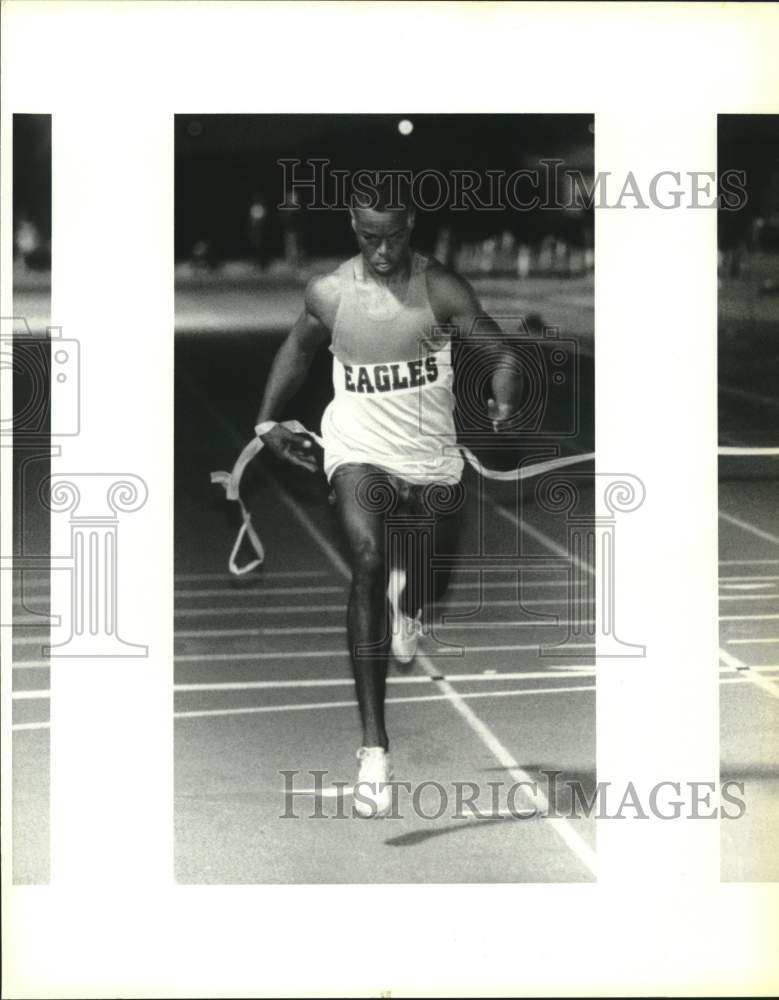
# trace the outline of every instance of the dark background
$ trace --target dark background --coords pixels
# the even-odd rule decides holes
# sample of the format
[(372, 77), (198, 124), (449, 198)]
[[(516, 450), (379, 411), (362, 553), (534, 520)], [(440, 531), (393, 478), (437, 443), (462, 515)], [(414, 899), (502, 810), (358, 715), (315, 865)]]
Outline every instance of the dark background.
[[(508, 174), (519, 168), (537, 169), (541, 158), (562, 158), (565, 168), (580, 170), (590, 180), (593, 167), (592, 115), (398, 115), (177, 115), (176, 120), (176, 258), (186, 258), (196, 240), (207, 240), (218, 257), (241, 257), (247, 254), (246, 217), (253, 196), (259, 194), (271, 208), (284, 200), (283, 175), (278, 158), (328, 159), (329, 169), (358, 170), (503, 170)], [(540, 211), (454, 212), (443, 210), (417, 213), (415, 245), (430, 251), (438, 228), (451, 225), (461, 239), (479, 239), (507, 230), (530, 245), (546, 235), (558, 235), (577, 245), (592, 245), (591, 212)], [(305, 219), (307, 251), (314, 256), (351, 253), (353, 245), (341, 211), (317, 211), (314, 225)], [(280, 253), (281, 237), (278, 216), (271, 216), (268, 235), (274, 253)], [(411, 118), (414, 128), (409, 136), (400, 135), (397, 122), (404, 117)], [(309, 174), (305, 164), (300, 164), (301, 173)]]
[[(728, 170), (744, 171), (747, 202), (743, 209), (736, 211), (718, 211), (718, 241), (721, 249), (727, 250), (741, 243), (747, 244), (749, 249), (779, 252), (779, 115), (719, 115), (718, 120), (718, 168), (720, 175)], [(755, 226), (756, 220), (762, 220), (762, 225)]]
[(51, 116), (40, 114), (13, 114), (13, 190), (12, 197), (15, 258), (20, 256), (16, 238), (23, 223), (31, 224), (37, 233), (37, 247), (24, 255), (26, 265), (33, 270), (49, 269), (51, 259), (51, 189), (52, 177), (51, 154)]

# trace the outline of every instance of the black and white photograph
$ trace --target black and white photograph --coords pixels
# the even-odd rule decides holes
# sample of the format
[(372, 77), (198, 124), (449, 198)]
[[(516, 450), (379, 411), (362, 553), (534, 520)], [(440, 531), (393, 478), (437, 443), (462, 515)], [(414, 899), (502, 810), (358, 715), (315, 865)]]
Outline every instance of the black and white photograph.
[(779, 659), (779, 347), (779, 7), (766, 3), (434, 2), (135, 0), (4, 0), (0, 8), (0, 721), (3, 998), (537, 996), (775, 996), (779, 982)]
[(592, 115), (406, 115), (182, 115), (176, 117), (176, 586), (176, 872), (182, 882), (440, 882), (581, 881), (594, 877), (594, 817), (585, 810), (595, 787), (594, 725), (593, 328)]
[(13, 404), (10, 423), (3, 419), (0, 444), (13, 452), (12, 491), (12, 554), (2, 565), (13, 585), (12, 664), (14, 695), (12, 713), (13, 735), (10, 778), (13, 792), (13, 881), (18, 884), (42, 884), (49, 879), (49, 661), (44, 651), (49, 641), (51, 560), (49, 510), (41, 495), (51, 471), (52, 438), (58, 441), (57, 428), (51, 426), (51, 380), (68, 371), (67, 361), (74, 345), (61, 343), (51, 351), (50, 309), (51, 289), (51, 116), (44, 114), (13, 114), (13, 318), (3, 318), (2, 365), (12, 370)]
[(720, 172), (732, 171), (743, 180), (744, 202), (718, 211), (718, 274), (719, 506), (721, 723), (721, 779), (741, 781), (745, 799), (744, 814), (738, 822), (722, 825), (722, 878), (727, 881), (779, 882), (779, 855), (774, 834), (779, 818), (779, 666), (777, 661), (779, 594), (777, 587), (779, 560), (779, 277), (779, 115), (719, 115), (718, 120), (718, 160)]

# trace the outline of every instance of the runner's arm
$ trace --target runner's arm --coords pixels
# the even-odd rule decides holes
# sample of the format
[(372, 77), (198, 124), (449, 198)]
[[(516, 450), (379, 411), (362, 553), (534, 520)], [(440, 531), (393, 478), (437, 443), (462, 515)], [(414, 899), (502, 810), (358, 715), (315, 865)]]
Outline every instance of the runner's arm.
[(488, 315), (481, 305), (472, 287), (464, 278), (443, 268), (436, 268), (430, 287), (432, 305), (437, 318), (456, 327), (464, 338), (474, 335), (478, 336), (477, 348), (482, 356), (484, 365), (491, 371), (491, 397), (488, 402), (488, 413), (493, 422), (504, 422), (517, 411), (521, 397), (522, 377), (515, 354), (505, 340), (505, 335), (497, 322)]
[[(268, 378), (257, 418), (257, 424), (278, 419), (285, 405), (301, 387), (305, 381), (318, 348), (329, 339), (330, 333), (321, 318), (321, 295), (318, 291), (316, 280), (307, 287), (304, 307), (275, 356)], [(313, 471), (317, 468), (314, 457), (310, 454), (311, 442), (307, 436), (294, 433), (278, 424), (262, 436), (264, 441), (278, 456), (291, 463)]]

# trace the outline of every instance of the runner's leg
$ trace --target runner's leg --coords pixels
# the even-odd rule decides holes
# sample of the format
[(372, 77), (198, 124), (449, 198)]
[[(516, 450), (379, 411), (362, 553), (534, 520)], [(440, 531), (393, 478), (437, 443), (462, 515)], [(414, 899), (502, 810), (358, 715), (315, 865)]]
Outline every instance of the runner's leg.
[[(347, 616), (348, 640), (363, 731), (363, 746), (388, 748), (384, 714), (389, 632), (387, 625), (387, 571), (385, 553), (385, 516), (383, 511), (368, 509), (374, 505), (366, 503), (365, 476), (370, 476), (379, 490), (392, 490), (389, 478), (368, 465), (354, 463), (340, 466), (332, 477), (340, 520), (348, 543), (352, 580)], [(360, 652), (361, 647), (371, 647), (369, 652)]]
[(412, 618), (422, 609), (424, 623), (428, 624), (434, 608), (442, 599), (446, 592), (451, 574), (451, 566), (437, 566), (434, 573), (430, 557), (456, 555), (458, 546), (464, 495), (462, 484), (452, 488), (447, 496), (446, 486), (432, 493), (417, 488), (409, 505), (410, 524), (415, 516), (427, 518), (434, 516), (433, 542), (432, 553), (422, 544), (417, 547), (417, 553), (426, 553), (427, 558), (419, 558), (413, 572), (406, 571), (406, 586), (401, 603), (404, 614)]

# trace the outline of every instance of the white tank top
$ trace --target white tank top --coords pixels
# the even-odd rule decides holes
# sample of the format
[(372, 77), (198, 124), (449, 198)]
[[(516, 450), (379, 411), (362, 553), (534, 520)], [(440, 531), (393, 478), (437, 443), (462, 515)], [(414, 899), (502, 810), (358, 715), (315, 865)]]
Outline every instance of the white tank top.
[(341, 278), (341, 295), (332, 333), (334, 397), (322, 417), (325, 472), (329, 480), (337, 467), (348, 462), (370, 463), (414, 483), (460, 480), (464, 463), (456, 446), (451, 348), (449, 333), (438, 325), (428, 300), (426, 272), (429, 259), (414, 252), (407, 294), (402, 302), (371, 281), (365, 281), (362, 255), (345, 262), (336, 272)]

